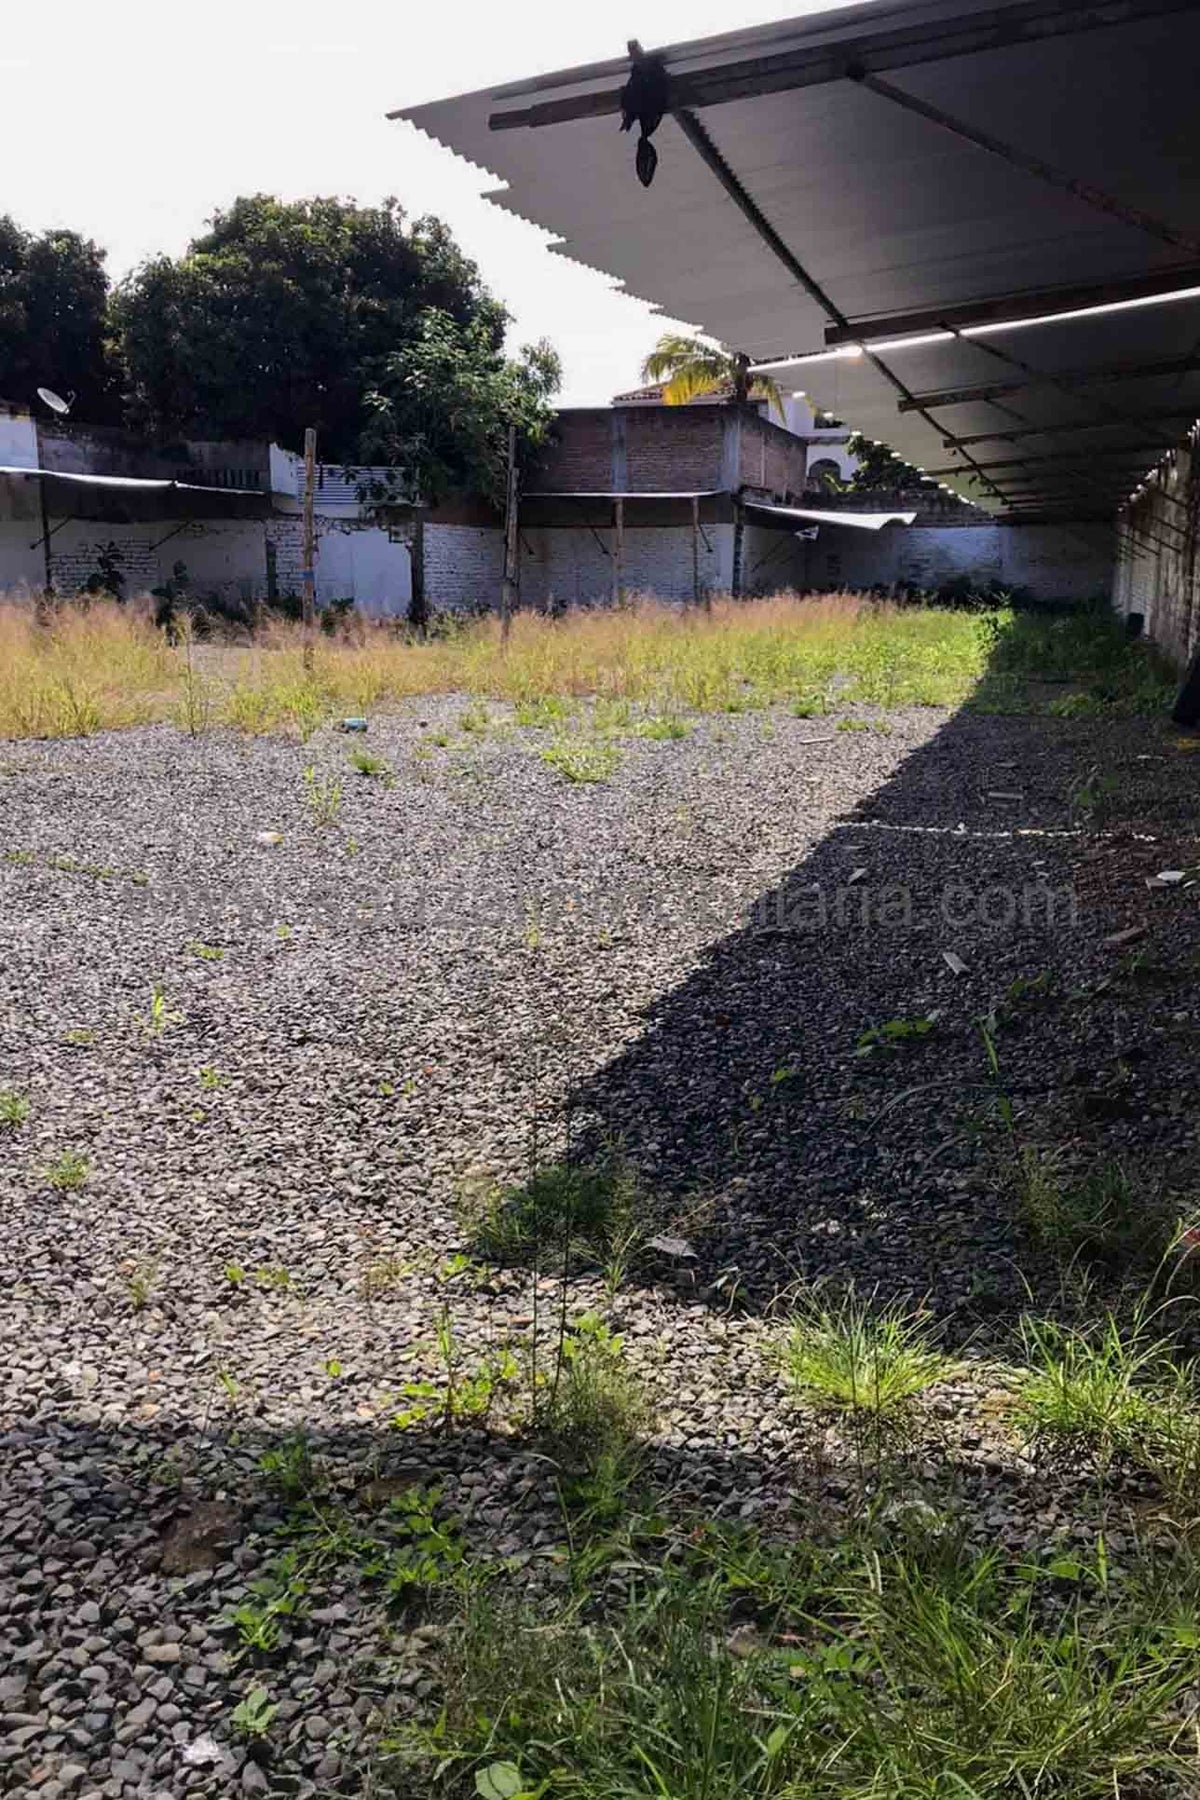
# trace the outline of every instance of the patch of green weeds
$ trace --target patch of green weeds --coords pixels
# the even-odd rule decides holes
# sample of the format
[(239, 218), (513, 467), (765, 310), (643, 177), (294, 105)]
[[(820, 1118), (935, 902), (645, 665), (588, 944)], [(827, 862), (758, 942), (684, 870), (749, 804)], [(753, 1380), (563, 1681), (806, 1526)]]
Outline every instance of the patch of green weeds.
[(616, 1256), (626, 1267), (635, 1256), (649, 1224), (650, 1207), (629, 1164), (617, 1157), (595, 1165), (553, 1164), (539, 1170), (525, 1183), (507, 1188), (484, 1176), (462, 1183), (459, 1198), (460, 1217), (476, 1252), (486, 1260), (503, 1264), (540, 1262), (544, 1268), (563, 1259), (605, 1268)]
[(954, 1364), (938, 1346), (932, 1321), (923, 1313), (894, 1304), (880, 1305), (852, 1293), (829, 1303), (815, 1296), (791, 1319), (782, 1336), (780, 1351), (784, 1377), (795, 1394), (820, 1408), (869, 1417), (885, 1422), (906, 1416), (927, 1389), (953, 1372)]
[(855, 1055), (861, 1058), (894, 1051), (926, 1040), (935, 1032), (937, 1025), (937, 1014), (914, 1017), (897, 1017), (863, 1031), (856, 1040)]
[(1145, 1469), (1169, 1488), (1178, 1486), (1180, 1472), (1194, 1473), (1200, 1440), (1194, 1367), (1180, 1358), (1174, 1340), (1151, 1333), (1152, 1317), (1139, 1307), (1129, 1325), (1123, 1325), (1108, 1308), (1096, 1324), (1072, 1328), (1046, 1319), (1025, 1317), (1022, 1330), (1027, 1366), (1020, 1376), (1014, 1416), (1032, 1442), (1086, 1450), (1103, 1472), (1119, 1457)]
[(1180, 1234), (1177, 1214), (1161, 1187), (1135, 1176), (1122, 1161), (1105, 1158), (1082, 1170), (1071, 1171), (1056, 1153), (1025, 1145), (1017, 1158), (1015, 1179), (1024, 1223), (1035, 1239), (1064, 1262), (1079, 1259), (1118, 1270), (1157, 1269)]
[(422, 1380), (404, 1384), (399, 1392), (407, 1403), (392, 1419), (393, 1426), (403, 1429), (433, 1421), (448, 1430), (461, 1423), (485, 1424), (502, 1395), (515, 1386), (521, 1373), (519, 1363), (507, 1344), (491, 1349), (474, 1368), (466, 1368), (456, 1337), (449, 1306), (441, 1306), (436, 1326), (436, 1346), (442, 1373), (440, 1381)]
[(361, 777), (378, 780), (387, 788), (394, 786), (395, 778), (392, 768), (386, 759), (373, 754), (360, 747), (355, 747), (350, 754), (350, 765)]
[(231, 1714), (231, 1724), (234, 1731), (240, 1736), (253, 1742), (259, 1742), (268, 1736), (274, 1719), (279, 1710), (279, 1703), (272, 1703), (267, 1690), (262, 1687), (255, 1687), (240, 1701)]
[(639, 721), (633, 728), (635, 736), (656, 741), (676, 741), (686, 739), (694, 729), (690, 722), (674, 714), (663, 714)]
[(184, 1014), (172, 1008), (165, 990), (160, 983), (156, 982), (152, 985), (149, 1008), (146, 1014), (137, 1016), (137, 1021), (147, 1039), (152, 1042), (159, 1041), (171, 1028), (184, 1022)]
[(45, 1180), (55, 1191), (66, 1192), (78, 1190), (86, 1184), (91, 1170), (90, 1160), (86, 1155), (73, 1149), (66, 1149), (48, 1164), (43, 1172)]
[(868, 721), (852, 717), (841, 717), (837, 722), (834, 729), (841, 733), (868, 733), (872, 728)]
[(541, 760), (572, 785), (599, 784), (608, 781), (621, 764), (621, 752), (616, 745), (605, 741), (578, 737), (563, 737), (538, 751)]
[(560, 695), (536, 696), (518, 701), (514, 710), (514, 722), (519, 727), (533, 729), (556, 729), (573, 718), (577, 710), (574, 704)]
[(336, 776), (321, 777), (313, 764), (305, 766), (303, 774), (305, 797), (315, 825), (321, 829), (332, 827), (340, 816), (343, 792), (341, 780)]
[(259, 1459), (259, 1469), (271, 1489), (285, 1500), (295, 1502), (311, 1494), (317, 1484), (317, 1468), (306, 1433), (299, 1431), (281, 1440), (277, 1446), (264, 1452)]
[(30, 1116), (31, 1106), (27, 1098), (15, 1090), (9, 1089), (0, 1089), (0, 1127), (14, 1129), (24, 1124)]
[(206, 944), (198, 940), (190, 940), (185, 947), (188, 952), (202, 961), (213, 963), (223, 961), (225, 952), (223, 948)]
[(1131, 1607), (1110, 1586), (1104, 1557), (1073, 1559), (1071, 1575), (993, 1550), (978, 1553), (932, 1535), (893, 1542), (858, 1538), (833, 1549), (779, 1548), (769, 1578), (770, 1603), (744, 1611), (749, 1595), (694, 1560), (643, 1561), (625, 1603), (598, 1617), (591, 1597), (539, 1604), (486, 1590), (472, 1594), (438, 1650), (440, 1703), (435, 1722), (394, 1731), (387, 1743), (400, 1790), (499, 1800), (743, 1800), (1114, 1800), (1187, 1791), (1194, 1757), (1180, 1727), (1194, 1670), (1195, 1635), (1147, 1606)]

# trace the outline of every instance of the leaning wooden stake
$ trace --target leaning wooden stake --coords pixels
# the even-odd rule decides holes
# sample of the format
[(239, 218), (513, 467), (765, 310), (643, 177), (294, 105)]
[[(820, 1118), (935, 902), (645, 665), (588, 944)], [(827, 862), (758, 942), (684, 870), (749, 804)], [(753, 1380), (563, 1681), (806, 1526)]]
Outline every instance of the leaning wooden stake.
[(311, 672), (313, 666), (315, 627), (315, 535), (314, 514), (316, 458), (316, 430), (308, 427), (305, 432), (304, 452), (302, 596), (304, 639), (304, 667)]

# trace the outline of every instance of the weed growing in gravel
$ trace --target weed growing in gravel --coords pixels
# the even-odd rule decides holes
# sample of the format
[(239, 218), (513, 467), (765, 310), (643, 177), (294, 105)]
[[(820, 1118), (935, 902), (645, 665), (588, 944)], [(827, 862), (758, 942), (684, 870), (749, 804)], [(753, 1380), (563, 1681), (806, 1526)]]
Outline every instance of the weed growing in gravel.
[(1180, 1235), (1176, 1213), (1160, 1187), (1136, 1179), (1122, 1162), (1107, 1158), (1080, 1173), (1071, 1174), (1056, 1154), (1026, 1146), (1020, 1155), (1017, 1172), (1018, 1192), (1025, 1223), (1034, 1237), (1064, 1262), (1077, 1258), (1119, 1271), (1157, 1269)]
[(386, 788), (394, 785), (395, 778), (390, 765), (384, 758), (375, 755), (361, 748), (357, 747), (350, 752), (350, 766), (359, 774), (365, 778), (379, 780)]
[(268, 1691), (262, 1687), (255, 1687), (240, 1701), (231, 1714), (231, 1726), (237, 1734), (251, 1741), (259, 1742), (269, 1735), (272, 1723), (279, 1710), (279, 1703), (271, 1703)]
[(502, 1393), (516, 1384), (521, 1367), (507, 1344), (491, 1349), (474, 1369), (464, 1369), (449, 1307), (443, 1305), (438, 1314), (435, 1342), (442, 1371), (442, 1381), (417, 1381), (404, 1384), (399, 1392), (408, 1404), (393, 1417), (392, 1424), (402, 1430), (432, 1419), (448, 1430), (458, 1423), (485, 1424)]
[(485, 1177), (462, 1183), (459, 1196), (459, 1215), (477, 1253), (489, 1261), (507, 1264), (564, 1259), (603, 1267), (616, 1249), (629, 1261), (643, 1235), (650, 1211), (631, 1167), (616, 1157), (593, 1166), (554, 1164), (537, 1171), (521, 1186), (504, 1187)]
[(74, 1047), (84, 1048), (93, 1046), (96, 1041), (96, 1033), (92, 1028), (82, 1027), (71, 1027), (64, 1034), (64, 1042)]
[(633, 727), (635, 735), (646, 739), (660, 741), (672, 741), (684, 739), (690, 735), (693, 729), (691, 723), (674, 714), (667, 714), (640, 721)]
[(597, 1313), (587, 1313), (575, 1319), (562, 1335), (548, 1394), (542, 1399), (535, 1394), (537, 1428), (544, 1442), (581, 1490), (582, 1498), (593, 1507), (602, 1501), (608, 1510), (629, 1482), (636, 1464), (638, 1441), (651, 1424), (652, 1414), (645, 1393), (626, 1362), (623, 1336), (614, 1333)]
[(89, 1177), (91, 1166), (88, 1156), (72, 1149), (67, 1149), (45, 1167), (44, 1176), (49, 1185), (60, 1192), (74, 1191), (84, 1186)]
[(0, 1089), (0, 1127), (13, 1128), (19, 1127), (27, 1121), (30, 1115), (31, 1107), (28, 1099), (16, 1091), (9, 1089)]
[(137, 1021), (145, 1035), (151, 1042), (160, 1040), (171, 1027), (183, 1023), (183, 1014), (171, 1008), (167, 994), (160, 983), (156, 982), (152, 986), (149, 1009), (146, 1015), (137, 1015)]
[(339, 819), (342, 801), (342, 783), (336, 776), (320, 777), (314, 765), (310, 764), (305, 767), (303, 774), (306, 800), (315, 824), (322, 829), (333, 826)]
[(198, 1077), (201, 1087), (206, 1091), (215, 1091), (228, 1084), (229, 1077), (212, 1065), (203, 1065), (198, 1072)]
[(236, 1631), (239, 1646), (232, 1657), (235, 1664), (247, 1657), (260, 1658), (271, 1656), (278, 1648), (286, 1622), (300, 1615), (305, 1610), (308, 1582), (297, 1573), (297, 1558), (291, 1553), (281, 1558), (260, 1578), (249, 1584), (252, 1598), (229, 1609), (219, 1622), (222, 1627)]
[(225, 954), (223, 948), (206, 944), (198, 940), (192, 939), (186, 946), (187, 951), (201, 960), (207, 962), (218, 962), (223, 960)]
[(868, 721), (850, 717), (843, 717), (837, 721), (834, 729), (840, 733), (868, 733), (871, 728)]
[(855, 1054), (859, 1057), (866, 1057), (898, 1049), (922, 1041), (933, 1034), (937, 1026), (937, 1014), (918, 1017), (897, 1017), (863, 1031), (856, 1040)]
[(158, 1257), (149, 1256), (140, 1259), (124, 1271), (125, 1286), (131, 1308), (135, 1311), (142, 1311), (148, 1305), (158, 1274)]
[(416, 1270), (416, 1264), (410, 1260), (393, 1255), (384, 1255), (370, 1258), (360, 1278), (360, 1292), (365, 1299), (379, 1298), (401, 1287)]
[(259, 1457), (259, 1468), (271, 1489), (287, 1501), (296, 1501), (311, 1493), (316, 1484), (316, 1467), (307, 1436), (302, 1432), (297, 1432), (282, 1440), (275, 1448), (266, 1451)]
[(614, 743), (579, 738), (562, 738), (539, 750), (538, 754), (545, 763), (572, 785), (606, 783), (621, 763), (621, 752)]
[(851, 1292), (833, 1304), (814, 1298), (788, 1324), (781, 1347), (785, 1378), (797, 1394), (820, 1406), (885, 1422), (903, 1419), (926, 1389), (953, 1372), (953, 1362), (937, 1347), (931, 1322), (920, 1314), (895, 1304), (880, 1306)]
[(551, 693), (537, 696), (531, 699), (517, 701), (514, 713), (514, 722), (518, 727), (536, 729), (552, 729), (560, 727), (574, 716), (577, 709), (572, 703), (560, 695)]
[(1178, 1362), (1172, 1341), (1151, 1335), (1144, 1308), (1138, 1308), (1131, 1326), (1124, 1328), (1109, 1309), (1096, 1326), (1073, 1328), (1029, 1316), (1021, 1323), (1028, 1369), (1021, 1374), (1015, 1416), (1031, 1440), (1087, 1449), (1102, 1473), (1119, 1456), (1145, 1468), (1171, 1486), (1172, 1471), (1194, 1464), (1199, 1427), (1194, 1406), (1195, 1384), (1192, 1366)]

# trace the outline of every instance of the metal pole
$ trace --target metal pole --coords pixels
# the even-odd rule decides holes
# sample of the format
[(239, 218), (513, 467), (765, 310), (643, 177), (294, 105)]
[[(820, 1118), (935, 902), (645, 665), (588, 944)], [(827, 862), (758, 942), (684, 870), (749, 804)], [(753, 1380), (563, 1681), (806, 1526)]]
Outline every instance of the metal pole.
[(700, 601), (699, 546), (699, 495), (693, 495), (691, 499), (693, 603), (698, 605)]
[(315, 628), (315, 537), (314, 514), (316, 460), (316, 430), (310, 427), (306, 429), (304, 443), (303, 544), (302, 573), (302, 594), (305, 668), (312, 670)]
[(52, 593), (52, 559), (46, 489), (46, 477), (43, 471), (38, 478), (43, 551), (44, 555), (44, 598), (49, 599)]
[(507, 492), (504, 562), (500, 609), (502, 637), (507, 642), (511, 627), (511, 615), (517, 588), (518, 568), (518, 492), (515, 425), (509, 424), (508, 436)]

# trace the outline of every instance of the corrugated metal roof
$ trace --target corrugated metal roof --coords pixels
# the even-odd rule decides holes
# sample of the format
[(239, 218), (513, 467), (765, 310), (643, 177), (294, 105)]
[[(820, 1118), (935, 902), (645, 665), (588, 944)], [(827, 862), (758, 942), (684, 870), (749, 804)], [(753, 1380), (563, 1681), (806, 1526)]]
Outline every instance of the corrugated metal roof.
[(87, 486), (121, 489), (166, 491), (173, 490), (211, 494), (226, 497), (242, 495), (261, 495), (261, 490), (241, 488), (236, 489), (185, 482), (163, 478), (140, 478), (61, 471), (24, 466), (0, 466), (0, 476), (9, 477), (42, 478)]
[[(642, 297), (761, 361), (822, 352), (828, 334), (877, 338), (890, 321), (1016, 316), (1116, 297), (1200, 286), (1200, 164), (1194, 147), (1194, 75), (1200, 63), (1200, 7), (1192, 0), (878, 0), (665, 50), (673, 110), (657, 129), (658, 171), (648, 190), (635, 179), (632, 140), (618, 131), (617, 95), (629, 69), (624, 58), (409, 110), (403, 116), (506, 184), (493, 199), (556, 235), (555, 251), (607, 272)], [(1107, 512), (1200, 409), (1200, 369), (1189, 366), (1200, 320), (1195, 300), (977, 337), (886, 349), (881, 358), (806, 363), (790, 373), (812, 399), (923, 468), (964, 468), (942, 479), (986, 506)], [(950, 455), (944, 441), (977, 438), (1006, 426), (1015, 432), (1003, 471), (968, 441)], [(1032, 369), (1040, 380), (986, 397), (922, 400), (958, 389), (995, 387)], [(864, 71), (902, 91), (923, 115), (853, 78)], [(974, 142), (935, 120), (959, 121)]]
[(779, 506), (755, 502), (746, 504), (749, 513), (769, 515), (782, 521), (793, 519), (808, 522), (876, 531), (893, 522), (911, 525), (916, 517), (915, 511), (856, 512), (837, 510), (825, 510)]

